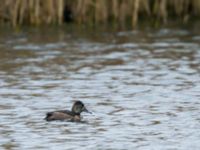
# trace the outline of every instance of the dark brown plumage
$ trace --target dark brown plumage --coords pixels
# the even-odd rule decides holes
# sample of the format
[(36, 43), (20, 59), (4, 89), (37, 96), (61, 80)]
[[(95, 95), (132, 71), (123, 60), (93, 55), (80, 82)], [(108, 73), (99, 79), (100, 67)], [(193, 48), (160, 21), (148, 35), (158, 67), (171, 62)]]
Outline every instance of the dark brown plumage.
[(81, 121), (81, 115), (79, 115), (83, 112), (87, 112), (90, 113), (86, 108), (82, 102), (80, 101), (76, 101), (73, 105), (71, 111), (67, 110), (61, 110), (50, 112), (47, 113), (45, 119), (47, 121), (59, 120), (64, 121), (64, 120), (71, 121)]

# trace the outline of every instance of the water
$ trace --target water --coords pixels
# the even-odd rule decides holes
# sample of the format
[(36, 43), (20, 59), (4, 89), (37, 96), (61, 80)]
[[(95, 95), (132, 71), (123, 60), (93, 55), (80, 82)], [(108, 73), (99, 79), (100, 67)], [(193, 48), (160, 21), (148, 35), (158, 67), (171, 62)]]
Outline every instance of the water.
[[(198, 30), (184, 29), (171, 29), (124, 31), (95, 31), (58, 29), (48, 28), (44, 30), (36, 29), (28, 29), (19, 32), (1, 31), (0, 40), (0, 84), (1, 88), (0, 93), (0, 149), (11, 150), (19, 150), (23, 149), (36, 150), (42, 150), (47, 149), (51, 150), (76, 149), (106, 149), (169, 150), (185, 150), (189, 149), (196, 150), (200, 150), (200, 95), (199, 91), (200, 87), (200, 33)], [(75, 100), (80, 100), (84, 102), (86, 106), (93, 114), (89, 114), (83, 113), (83, 119), (86, 123), (58, 122), (47, 122), (43, 120), (47, 111), (62, 109), (70, 109)]]

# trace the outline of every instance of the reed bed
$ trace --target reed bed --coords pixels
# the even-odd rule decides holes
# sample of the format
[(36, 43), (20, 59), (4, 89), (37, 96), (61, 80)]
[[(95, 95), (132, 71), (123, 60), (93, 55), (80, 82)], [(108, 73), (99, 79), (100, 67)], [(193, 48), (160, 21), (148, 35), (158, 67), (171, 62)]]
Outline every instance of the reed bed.
[(0, 0), (0, 24), (10, 24), (15, 27), (15, 26), (27, 24), (30, 25), (53, 24), (58, 24), (60, 25), (66, 22), (72, 21), (78, 24), (105, 24), (110, 23), (123, 25), (129, 23), (134, 28), (141, 20), (154, 21), (161, 23), (166, 23), (170, 20), (178, 19), (184, 22), (188, 22), (192, 17), (200, 17), (200, 0)]

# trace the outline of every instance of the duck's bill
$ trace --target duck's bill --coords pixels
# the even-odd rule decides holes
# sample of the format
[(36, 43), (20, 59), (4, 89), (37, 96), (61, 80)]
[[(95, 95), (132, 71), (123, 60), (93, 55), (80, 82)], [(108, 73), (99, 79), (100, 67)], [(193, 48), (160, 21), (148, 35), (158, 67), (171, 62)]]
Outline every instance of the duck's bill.
[(83, 111), (91, 114), (93, 113), (89, 111), (88, 111), (84, 106)]

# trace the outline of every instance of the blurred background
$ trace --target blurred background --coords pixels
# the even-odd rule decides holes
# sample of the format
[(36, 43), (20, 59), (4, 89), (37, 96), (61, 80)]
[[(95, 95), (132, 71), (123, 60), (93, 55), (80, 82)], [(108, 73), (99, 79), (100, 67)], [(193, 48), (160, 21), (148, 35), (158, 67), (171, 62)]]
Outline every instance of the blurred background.
[(70, 0), (14, 0), (1, 0), (0, 13), (0, 24), (9, 24), (13, 26), (24, 25), (59, 24), (73, 22), (77, 24), (98, 25), (102, 24), (119, 25), (131, 25), (133, 28), (138, 25), (138, 23), (144, 22), (149, 25), (156, 25), (165, 24), (172, 21), (176, 20), (176, 22), (186, 23), (190, 20), (194, 19), (200, 16), (200, 1), (198, 0), (136, 0)]
[[(111, 149), (120, 150), (124, 149), (151, 150), (200, 150), (200, 132), (200, 50), (200, 25), (199, 21), (200, 11), (200, 0), (0, 0), (0, 125), (0, 149), (7, 150), (60, 150)], [(81, 100), (92, 114), (82, 113), (84, 123), (72, 122), (46, 122), (44, 119), (46, 112), (62, 109), (70, 109), (75, 100)]]

